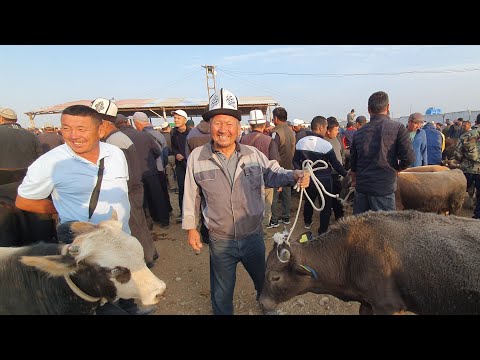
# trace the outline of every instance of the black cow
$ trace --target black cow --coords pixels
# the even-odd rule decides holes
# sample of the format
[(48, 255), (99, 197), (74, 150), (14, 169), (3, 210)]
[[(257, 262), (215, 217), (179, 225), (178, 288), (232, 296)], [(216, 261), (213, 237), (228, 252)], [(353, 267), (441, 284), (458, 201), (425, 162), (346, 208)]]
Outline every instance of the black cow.
[(307, 292), (332, 295), (344, 301), (357, 301), (361, 303), (360, 314), (392, 314), (407, 311), (419, 314), (480, 314), (480, 220), (407, 210), (387, 212), (369, 212), (341, 219), (326, 233), (307, 241), (312, 233), (304, 234), (289, 246), (285, 243), (275, 244), (268, 257), (265, 282), (259, 301), (266, 311), (271, 311), (280, 303)]
[(146, 266), (142, 247), (138, 240), (122, 231), (120, 221), (108, 220), (96, 225), (88, 223), (77, 223), (74, 228), (77, 235), (71, 244), (62, 245), (41, 243), (19, 248), (0, 248), (0, 314), (93, 314), (98, 306), (107, 301), (114, 302), (120, 298), (129, 299), (139, 299), (143, 305), (151, 305), (157, 303), (165, 289), (165, 283), (157, 278)]
[(19, 209), (15, 205), (15, 201), (17, 194), (17, 190), (27, 171), (26, 167), (21, 169), (0, 169), (0, 247), (17, 246), (23, 246), (32, 244), (34, 242), (57, 242), (55, 227), (55, 222), (50, 214), (43, 214), (35, 213)]

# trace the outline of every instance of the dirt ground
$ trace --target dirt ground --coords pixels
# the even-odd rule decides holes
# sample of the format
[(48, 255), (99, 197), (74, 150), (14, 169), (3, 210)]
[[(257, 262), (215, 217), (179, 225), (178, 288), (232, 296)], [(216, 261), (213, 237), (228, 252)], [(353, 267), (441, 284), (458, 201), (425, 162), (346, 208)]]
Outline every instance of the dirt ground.
[[(181, 229), (181, 224), (175, 223), (175, 218), (178, 213), (178, 202), (176, 194), (171, 193), (171, 203), (174, 210), (171, 217), (171, 223), (169, 229), (163, 229), (155, 224), (152, 232), (160, 257), (152, 271), (167, 284), (166, 291), (160, 302), (154, 315), (212, 315), (210, 297), (209, 274), (209, 255), (208, 246), (204, 245), (200, 254), (196, 255), (188, 243), (186, 237), (186, 232)], [(277, 308), (280, 315), (358, 315), (359, 302), (344, 302), (331, 295), (326, 295), (307, 293), (280, 304)], [(237, 268), (237, 281), (235, 289), (234, 300), (235, 315), (261, 315), (262, 313), (258, 304), (255, 299), (255, 292), (253, 284), (249, 276), (240, 263)], [(265, 239), (267, 255), (273, 245), (273, 234), (284, 231), (282, 223), (278, 228), (268, 229)], [(299, 195), (292, 192), (291, 224), (287, 227), (293, 226), (299, 202)], [(301, 210), (292, 238), (305, 231), (302, 212)], [(316, 231), (319, 224), (319, 215), (315, 211), (313, 219), (312, 231)], [(473, 210), (463, 208), (460, 216), (472, 217)]]

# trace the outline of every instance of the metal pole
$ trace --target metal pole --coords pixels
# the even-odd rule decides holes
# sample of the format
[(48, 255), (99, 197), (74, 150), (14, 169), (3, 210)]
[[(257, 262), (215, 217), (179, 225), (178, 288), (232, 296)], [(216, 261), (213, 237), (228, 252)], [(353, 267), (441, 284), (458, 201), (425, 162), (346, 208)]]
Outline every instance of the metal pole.
[[(204, 65), (206, 66), (201, 66), (204, 67), (206, 70), (206, 81), (208, 98), (209, 100), (211, 95), (210, 93), (211, 88), (212, 89), (214, 94), (216, 91), (216, 83), (215, 74), (216, 76), (215, 66), (211, 65)], [(211, 85), (210, 87), (209, 80), (212, 79), (213, 83), (213, 88)]]

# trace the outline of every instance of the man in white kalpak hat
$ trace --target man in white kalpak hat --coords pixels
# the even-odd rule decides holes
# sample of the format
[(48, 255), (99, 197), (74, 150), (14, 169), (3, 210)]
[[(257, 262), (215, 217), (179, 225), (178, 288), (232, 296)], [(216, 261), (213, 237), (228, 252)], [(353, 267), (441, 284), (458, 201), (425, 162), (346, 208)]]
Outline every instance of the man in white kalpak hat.
[[(263, 134), (266, 126), (266, 120), (264, 115), (261, 110), (252, 110), (250, 113), (249, 123), (251, 128), (251, 132), (243, 136), (240, 142), (246, 145), (250, 145), (255, 147), (263, 153), (270, 160), (275, 160), (280, 161), (280, 156), (277, 145), (270, 136)], [(272, 188), (265, 188), (265, 213), (263, 223), (264, 229), (266, 229), (270, 222), (271, 215), (271, 211), (274, 189)]]
[[(271, 161), (257, 148), (240, 144), (237, 139), (240, 133), (241, 112), (238, 108), (238, 99), (233, 93), (223, 88), (210, 97), (208, 111), (203, 114), (203, 120), (210, 122), (212, 141), (193, 150), (188, 158), (185, 182), (185, 195), (183, 199), (183, 217), (182, 228), (188, 231), (188, 242), (196, 252), (201, 250), (202, 245), (197, 227), (201, 210), (210, 235), (210, 276), (212, 309), (215, 315), (233, 315), (233, 298), (237, 263), (241, 262), (254, 282), (258, 298), (261, 292), (265, 275), (265, 247), (262, 228), (265, 205), (264, 199), (265, 187), (293, 186), (298, 182), (301, 187), (307, 187), (310, 179), (300, 170), (285, 170), (275, 161)], [(204, 200), (201, 202), (201, 192)]]

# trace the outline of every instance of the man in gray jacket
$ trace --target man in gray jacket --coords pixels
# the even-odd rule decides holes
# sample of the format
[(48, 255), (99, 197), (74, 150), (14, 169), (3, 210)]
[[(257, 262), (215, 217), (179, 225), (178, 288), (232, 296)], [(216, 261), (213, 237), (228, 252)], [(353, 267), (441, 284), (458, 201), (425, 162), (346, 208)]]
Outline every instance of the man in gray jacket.
[(212, 142), (194, 149), (188, 158), (185, 182), (185, 195), (183, 199), (183, 219), (182, 228), (188, 231), (188, 241), (194, 250), (199, 251), (203, 247), (197, 227), (201, 209), (210, 237), (210, 282), (213, 313), (217, 315), (233, 315), (233, 298), (237, 263), (241, 262), (253, 280), (258, 297), (262, 289), (265, 275), (265, 247), (262, 228), (262, 222), (265, 205), (264, 201), (265, 187), (293, 186), (298, 182), (301, 187), (307, 187), (309, 183), (309, 176), (304, 176), (303, 170), (286, 170), (279, 165), (277, 161), (271, 161), (258, 149), (240, 144), (237, 139), (240, 133), (241, 112), (238, 108), (238, 98), (225, 88), (211, 96), (208, 111), (202, 115), (204, 120), (210, 122)]

